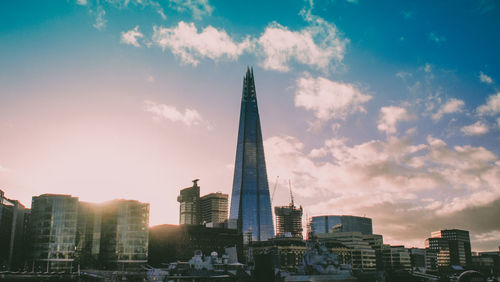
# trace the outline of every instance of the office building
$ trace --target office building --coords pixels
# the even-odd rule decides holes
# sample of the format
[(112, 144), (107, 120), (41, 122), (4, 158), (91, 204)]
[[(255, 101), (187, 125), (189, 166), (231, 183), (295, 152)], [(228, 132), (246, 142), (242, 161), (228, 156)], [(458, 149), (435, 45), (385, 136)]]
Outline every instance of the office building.
[(274, 230), (270, 198), (267, 175), (259, 113), (258, 109), (254, 78), (253, 69), (248, 68), (243, 83), (243, 88), (237, 144), (230, 213), (230, 221), (236, 221), (238, 230), (245, 234), (250, 234), (252, 241), (264, 241), (274, 236)]
[(310, 225), (309, 235), (313, 236), (319, 234), (325, 234), (331, 232), (360, 232), (361, 234), (368, 235), (373, 234), (372, 229), (372, 218), (354, 216), (348, 215), (327, 215), (325, 216), (315, 216), (311, 218)]
[(389, 271), (400, 271), (398, 270), (411, 271), (411, 260), (410, 255), (408, 249), (403, 246), (396, 246), (384, 245), (381, 250), (382, 250), (382, 254), (384, 263), (384, 270)]
[(431, 233), (431, 238), (426, 239), (426, 247), (437, 252), (438, 266), (444, 267), (451, 266), (459, 266), (463, 268), (470, 267), (472, 263), (472, 259), (470, 239), (469, 232), (465, 230), (453, 229), (446, 229), (444, 230), (436, 231)]
[(320, 233), (315, 235), (318, 241), (323, 242), (333, 239), (338, 241), (350, 249), (351, 255), (351, 262), (353, 269), (356, 269), (366, 271), (372, 271), (376, 269), (376, 257), (375, 250), (371, 247), (369, 243), (363, 240), (364, 235), (359, 232), (332, 232), (328, 233)]
[(162, 267), (164, 263), (168, 263), (180, 261), (187, 261), (193, 257), (195, 250), (200, 250), (203, 254), (208, 255), (214, 251), (221, 255), (225, 253), (226, 249), (236, 247), (237, 253), (237, 258), (241, 261), (243, 257), (242, 252), (243, 239), (241, 233), (234, 229), (218, 228), (210, 228), (200, 225), (175, 225), (166, 224), (151, 227), (149, 233), (149, 256), (148, 263), (156, 267)]
[(100, 267), (99, 261), (101, 230), (101, 205), (92, 203), (83, 202), (79, 202), (77, 230), (77, 263), (80, 264), (81, 268), (87, 268), (96, 269)]
[(196, 184), (200, 179), (194, 179), (192, 187), (188, 187), (181, 190), (177, 200), (180, 204), (179, 219), (179, 224), (184, 224), (197, 225), (201, 223), (200, 212), (200, 187)]
[(287, 271), (293, 273), (297, 272), (298, 268), (302, 265), (305, 254), (307, 250), (306, 242), (300, 238), (296, 237), (292, 237), (288, 238), (283, 237), (281, 238), (272, 238), (267, 241), (257, 242), (252, 242), (251, 247), (252, 245), (253, 256), (256, 256), (268, 254), (272, 254), (273, 258), (277, 261), (281, 270)]
[(376, 267), (378, 270), (382, 270), (385, 268), (383, 258), (383, 252), (382, 252), (385, 245), (384, 246), (383, 240), (383, 236), (378, 234), (371, 234), (367, 235), (363, 235), (363, 240), (369, 244), (375, 252), (376, 260)]
[(0, 269), (16, 270), (22, 267), (25, 252), (24, 247), (24, 216), (27, 209), (18, 201), (6, 198), (3, 191), (0, 189)]
[(218, 192), (208, 194), (200, 198), (200, 215), (202, 223), (209, 224), (207, 223), (217, 224), (221, 224), (227, 221), (228, 217), (228, 194)]
[(100, 242), (99, 259), (101, 266), (107, 269), (113, 269), (122, 270), (139, 268), (143, 264), (147, 263), (148, 253), (149, 232), (148, 228), (149, 224), (149, 204), (140, 202), (133, 200), (114, 200), (104, 204), (101, 208), (101, 215)]
[(67, 195), (44, 194), (32, 198), (31, 214), (29, 223), (31, 247), (30, 260), (33, 269), (40, 271), (71, 271), (75, 258), (78, 211), (78, 198)]

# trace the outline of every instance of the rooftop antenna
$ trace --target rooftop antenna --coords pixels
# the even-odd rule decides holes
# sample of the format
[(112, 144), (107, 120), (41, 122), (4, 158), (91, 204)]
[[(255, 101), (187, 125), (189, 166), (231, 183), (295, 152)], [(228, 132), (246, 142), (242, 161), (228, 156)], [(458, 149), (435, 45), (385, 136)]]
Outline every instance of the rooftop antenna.
[(294, 206), (294, 200), (292, 191), (291, 182), (289, 178), (289, 186), (291, 201), (292, 206)]

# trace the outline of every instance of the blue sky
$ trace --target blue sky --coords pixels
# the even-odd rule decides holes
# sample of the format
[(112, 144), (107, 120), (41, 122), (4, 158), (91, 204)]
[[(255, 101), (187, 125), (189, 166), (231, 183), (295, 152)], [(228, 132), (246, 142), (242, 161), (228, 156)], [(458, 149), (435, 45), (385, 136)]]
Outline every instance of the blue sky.
[(176, 223), (178, 218), (177, 192), (195, 178), (201, 178), (202, 193), (218, 191), (230, 193), (232, 178), (242, 80), (247, 66), (253, 65), (264, 137), (270, 187), (280, 178), (274, 205), (288, 204), (287, 182), (291, 179), (297, 199), (309, 215), (344, 214), (365, 215), (373, 218), (375, 232), (383, 234), (387, 243), (421, 246), (430, 232), (443, 228), (463, 228), (471, 231), (473, 250), (496, 249), (500, 241), (500, 228), (494, 218), (500, 214), (500, 98), (499, 39), (500, 9), (495, 1), (321, 1), (270, 1), (85, 0), (44, 2), (36, 1), (11, 1), (0, 4), (0, 185), (9, 197), (19, 199), (28, 207), (31, 196), (48, 192), (73, 194), (86, 201), (103, 201), (115, 198), (132, 198), (151, 203), (151, 224)]

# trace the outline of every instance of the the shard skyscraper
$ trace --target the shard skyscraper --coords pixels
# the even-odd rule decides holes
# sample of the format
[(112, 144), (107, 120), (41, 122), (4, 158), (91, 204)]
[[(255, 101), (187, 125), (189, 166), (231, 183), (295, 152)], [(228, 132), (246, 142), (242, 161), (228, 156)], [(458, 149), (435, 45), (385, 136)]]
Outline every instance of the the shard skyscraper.
[(253, 241), (264, 241), (270, 238), (274, 237), (274, 230), (269, 189), (266, 168), (260, 121), (257, 103), (256, 93), (253, 73), (253, 69), (248, 68), (243, 83), (243, 88), (237, 145), (235, 167), (231, 203), (230, 220), (237, 223), (238, 229), (246, 236), (251, 232)]

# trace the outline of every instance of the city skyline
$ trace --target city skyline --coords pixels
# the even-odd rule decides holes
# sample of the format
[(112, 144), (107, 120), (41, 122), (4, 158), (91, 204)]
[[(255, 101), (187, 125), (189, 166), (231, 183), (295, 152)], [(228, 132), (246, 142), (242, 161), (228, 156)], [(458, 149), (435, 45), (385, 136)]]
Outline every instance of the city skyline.
[(304, 216), (335, 214), (365, 215), (373, 219), (374, 233), (382, 234), (388, 243), (422, 247), (429, 232), (449, 228), (469, 230), (473, 250), (496, 250), (500, 240), (500, 228), (495, 220), (500, 214), (500, 100), (499, 39), (494, 28), (500, 24), (500, 9), (495, 1), (432, 2), (371, 3), (363, 0), (260, 2), (240, 4), (211, 1), (53, 1), (49, 6), (32, 0), (0, 3), (0, 187), (9, 196), (29, 208), (32, 196), (48, 193), (70, 194), (90, 202), (104, 202), (117, 198), (134, 199), (151, 204), (151, 225), (178, 222), (177, 192), (192, 179), (200, 178), (206, 194), (219, 191), (230, 195), (232, 185), (242, 79), (246, 66), (253, 66), (257, 84), (269, 186), (274, 187), (278, 175), (280, 180), (272, 206), (288, 205), (287, 180), (291, 180), (296, 201), (304, 207)]

